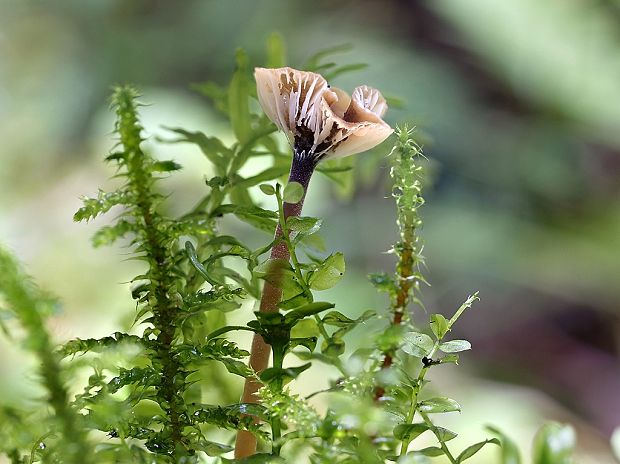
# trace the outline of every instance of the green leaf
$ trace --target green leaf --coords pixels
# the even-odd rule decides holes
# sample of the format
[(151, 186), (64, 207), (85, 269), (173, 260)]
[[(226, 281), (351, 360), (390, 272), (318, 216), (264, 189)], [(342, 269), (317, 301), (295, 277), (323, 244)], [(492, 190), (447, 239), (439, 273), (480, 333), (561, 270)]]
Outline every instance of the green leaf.
[(299, 338), (291, 338), (289, 344), (289, 350), (291, 350), (297, 346), (303, 346), (311, 352), (315, 350), (317, 343), (317, 337), (303, 337)]
[(426, 334), (415, 332), (409, 332), (404, 335), (403, 344), (401, 348), (404, 352), (413, 356), (420, 358), (427, 356), (432, 350), (435, 342)]
[(330, 166), (329, 163), (335, 161), (333, 160), (323, 161), (318, 167), (317, 165), (316, 171), (323, 173), (339, 173), (348, 172), (352, 170), (354, 166), (346, 165), (334, 165)]
[(486, 429), (490, 432), (498, 436), (501, 443), (501, 464), (521, 464), (521, 458), (519, 450), (516, 444), (510, 438), (497, 428), (491, 426), (487, 426)]
[(439, 349), (445, 353), (455, 353), (465, 351), (471, 349), (471, 343), (466, 340), (452, 340), (440, 344)]
[(299, 203), (302, 199), (304, 195), (304, 188), (300, 183), (296, 182), (289, 182), (285, 187), (283, 193), (283, 200), (288, 203), (294, 204)]
[(251, 216), (262, 218), (276, 218), (279, 216), (274, 211), (266, 210), (256, 206), (244, 206), (233, 204), (224, 204), (216, 208), (211, 214), (212, 217), (217, 217), (226, 214), (234, 214), (241, 218)]
[(252, 132), (250, 121), (249, 100), (251, 84), (249, 76), (249, 59), (246, 52), (239, 48), (236, 53), (236, 69), (234, 73), (229, 87), (228, 100), (228, 105), (229, 115), (234, 134), (243, 145), (249, 140)]
[(299, 242), (295, 242), (301, 244), (308, 248), (321, 252), (326, 252), (326, 246), (324, 241), (320, 235), (316, 234), (310, 235), (301, 235), (301, 239)]
[(441, 427), (437, 426), (433, 426), (433, 431), (437, 437), (439, 441), (444, 443), (453, 439), (457, 437), (459, 435), (458, 434), (448, 429)]
[(534, 464), (570, 464), (574, 461), (572, 458), (576, 440), (574, 430), (571, 426), (554, 422), (550, 422), (543, 425), (537, 434), (534, 440), (533, 453), (533, 460)]
[(432, 332), (434, 333), (438, 340), (441, 340), (445, 335), (449, 329), (448, 322), (444, 316), (440, 314), (433, 314), (430, 319), (430, 323)]
[(245, 250), (250, 254), (253, 252), (245, 245), (233, 236), (227, 235), (219, 235), (206, 242), (205, 247), (215, 247), (220, 248), (227, 245), (231, 246), (231, 248), (239, 248)]
[(323, 222), (319, 219), (311, 217), (306, 217), (292, 216), (287, 218), (286, 222), (289, 229), (300, 234), (310, 235), (318, 231), (322, 223)]
[(245, 216), (237, 215), (238, 219), (250, 225), (256, 229), (267, 233), (273, 236), (277, 226), (277, 221), (273, 219), (266, 218), (257, 216)]
[(440, 456), (444, 454), (444, 452), (441, 448), (437, 447), (428, 447), (418, 451), (418, 454), (419, 453), (425, 456), (434, 457)]
[[(252, 321), (248, 322), (248, 326), (253, 327), (259, 326), (263, 328), (267, 328), (271, 329), (275, 327), (279, 328), (285, 324), (284, 316), (278, 312), (268, 312), (256, 311), (254, 313), (256, 317), (256, 321)], [(290, 332), (289, 327), (287, 327), (285, 331)]]
[(400, 325), (391, 325), (378, 335), (376, 339), (377, 348), (384, 352), (389, 352), (394, 351), (402, 346), (405, 334), (406, 328), (404, 325), (398, 324)]
[(259, 185), (260, 190), (267, 195), (275, 195), (275, 189), (272, 185), (268, 184), (263, 184)]
[(96, 198), (89, 198), (85, 197), (82, 199), (84, 206), (79, 209), (73, 216), (73, 220), (77, 222), (85, 220), (87, 221), (93, 219), (99, 215), (105, 213), (115, 206), (120, 205), (125, 205), (129, 204), (133, 201), (130, 197), (129, 193), (123, 190), (119, 190), (111, 192), (104, 192), (100, 190)]
[(170, 160), (163, 161), (159, 161), (155, 162), (150, 165), (150, 172), (170, 172), (180, 170), (182, 169), (182, 166), (174, 161)]
[(241, 288), (231, 291), (227, 288), (221, 291), (213, 290), (208, 291), (200, 290), (195, 293), (187, 294), (183, 299), (184, 307), (191, 315), (196, 313), (214, 310), (218, 310), (224, 312), (228, 312), (239, 308), (241, 304), (241, 299), (245, 296), (246, 292)]
[(324, 76), (328, 81), (330, 81), (343, 74), (357, 71), (365, 69), (369, 66), (367, 63), (354, 63), (351, 64), (340, 66), (334, 69), (333, 71), (325, 73)]
[(288, 310), (297, 308), (303, 305), (311, 302), (309, 296), (303, 291), (300, 292), (292, 297), (282, 301), (278, 305), (278, 307), (284, 310)]
[(161, 383), (161, 376), (158, 371), (151, 367), (139, 368), (141, 367), (135, 367), (131, 369), (120, 368), (118, 376), (111, 379), (108, 383), (108, 388), (111, 393), (115, 393), (123, 387), (134, 383), (146, 388), (153, 386), (159, 386)]
[(319, 313), (332, 308), (336, 305), (326, 302), (313, 302), (291, 311), (283, 318), (288, 325), (293, 326), (300, 320), (305, 318)]
[(337, 311), (332, 311), (322, 318), (322, 323), (325, 325), (340, 327), (332, 335), (323, 342), (322, 347), (322, 351), (327, 354), (328, 352), (332, 356), (338, 356), (344, 352), (344, 346), (343, 337), (350, 331), (354, 329), (357, 325), (362, 323), (371, 318), (375, 315), (375, 312), (371, 310), (367, 310), (356, 319), (351, 319)]
[(225, 174), (226, 168), (234, 153), (217, 138), (208, 136), (201, 132), (193, 132), (178, 128), (166, 128), (169, 130), (181, 136), (181, 138), (169, 141), (174, 143), (183, 142), (192, 143), (198, 146), (202, 152), (207, 158), (217, 169), (218, 174), (221, 176)]
[(183, 363), (199, 363), (208, 360), (218, 360), (223, 357), (229, 357), (238, 359), (242, 359), (250, 355), (248, 351), (238, 348), (234, 342), (219, 338), (207, 340), (205, 344), (188, 344), (178, 345), (175, 349), (174, 357)]
[(118, 347), (122, 344), (134, 344), (141, 347), (148, 346), (149, 342), (140, 337), (119, 332), (115, 332), (112, 336), (104, 337), (100, 339), (74, 339), (67, 342), (58, 349), (60, 356), (64, 358), (78, 353), (93, 352), (97, 353), (105, 351), (107, 349)]
[(429, 430), (429, 426), (424, 423), (416, 423), (412, 424), (404, 423), (396, 426), (393, 431), (393, 434), (396, 439), (401, 441), (408, 440), (413, 440), (426, 431)]
[(444, 397), (436, 397), (421, 402), (418, 407), (419, 410), (428, 414), (433, 413), (444, 413), (451, 412), (460, 411), (461, 409), (460, 405), (454, 400), (450, 398)]
[(218, 456), (233, 450), (234, 447), (227, 445), (214, 442), (207, 440), (202, 439), (198, 441), (200, 445), (200, 450), (204, 452), (209, 456)]
[(136, 232), (138, 226), (132, 222), (120, 219), (116, 224), (102, 227), (93, 235), (92, 240), (93, 246), (97, 247), (110, 244), (123, 237), (130, 232)]
[[(475, 455), (479, 451), (486, 445), (490, 443), (500, 445), (499, 439), (494, 438), (492, 439), (488, 439), (482, 442), (477, 443), (466, 448), (457, 458), (457, 463), (461, 463)], [(553, 464), (559, 464), (558, 462)]]
[(282, 289), (284, 293), (295, 296), (303, 292), (303, 289), (297, 280), (297, 276), (288, 261), (284, 259), (268, 259), (268, 260), (255, 267), (254, 272), (255, 276), (264, 280)]
[(396, 287), (392, 278), (389, 274), (384, 272), (380, 273), (375, 273), (369, 274), (368, 278), (373, 285), (378, 291), (383, 292), (390, 292), (395, 291)]
[(270, 454), (260, 453), (242, 459), (238, 459), (233, 460), (231, 459), (221, 458), (223, 464), (284, 464), (287, 462), (283, 458), (274, 456)]
[(352, 44), (342, 44), (323, 49), (313, 55), (309, 57), (305, 64), (302, 68), (311, 71), (317, 72), (320, 66), (320, 62), (326, 57), (332, 55), (349, 51), (353, 48)]
[[(211, 213), (211, 217), (217, 217), (226, 214), (233, 214), (240, 220), (249, 224), (258, 229), (272, 234), (276, 229), (277, 224), (276, 219), (278, 215), (274, 211), (265, 210), (256, 206), (243, 206), (232, 204), (225, 204), (218, 207)], [(244, 189), (234, 189), (233, 192), (248, 192)]]
[(291, 337), (297, 338), (314, 337), (318, 337), (320, 333), (317, 322), (314, 318), (307, 318), (297, 322), (297, 323), (291, 330)]
[(398, 464), (430, 464), (431, 461), (427, 457), (416, 452), (413, 451), (408, 453), (404, 456), (401, 456), (397, 461)]
[(406, 104), (404, 100), (400, 98), (388, 95), (384, 95), (384, 99), (385, 98), (389, 108), (396, 109), (404, 109), (406, 108)]
[(254, 375), (254, 371), (248, 367), (246, 363), (241, 361), (224, 357), (222, 357), (217, 359), (217, 361), (221, 362), (225, 367), (229, 373), (237, 375), (246, 378)]
[(284, 40), (280, 33), (273, 32), (267, 39), (266, 47), (267, 51), (266, 68), (278, 68), (286, 66), (286, 48)]
[(223, 406), (217, 406), (206, 404), (191, 405), (190, 410), (191, 416), (194, 423), (206, 423), (218, 426), (217, 427), (230, 430), (251, 429), (255, 430), (261, 426), (254, 424), (254, 420), (248, 416), (250, 415), (255, 416), (266, 420), (264, 407), (257, 404), (242, 403)]
[(190, 85), (192, 88), (203, 95), (212, 100), (217, 110), (226, 115), (228, 114), (228, 100), (227, 89), (213, 82), (204, 82)]
[(455, 354), (449, 354), (440, 359), (441, 363), (452, 363), (456, 365), (458, 365), (459, 361), (459, 355)]
[(278, 167), (271, 167), (253, 176), (244, 179), (239, 177), (232, 183), (236, 187), (241, 187), (245, 188), (254, 186), (267, 181), (276, 179), (288, 173), (289, 169), (288, 166), (280, 166)]
[(294, 379), (307, 369), (311, 367), (312, 363), (307, 363), (300, 366), (285, 368), (274, 368), (274, 367), (265, 369), (260, 375), (260, 379), (264, 382), (269, 383), (274, 380), (281, 378), (285, 383), (293, 379)]
[(339, 327), (346, 327), (356, 322), (352, 319), (337, 311), (331, 311), (323, 317), (322, 321), (325, 325), (329, 325)]
[(215, 176), (205, 181), (206, 185), (210, 187), (212, 189), (217, 189), (225, 186), (229, 184), (230, 182), (228, 177)]
[(196, 251), (193, 245), (190, 241), (185, 241), (185, 249), (188, 257), (192, 265), (203, 278), (208, 282), (214, 285), (217, 284), (209, 275), (207, 271), (198, 258), (196, 254)]
[(321, 173), (332, 180), (337, 186), (337, 192), (341, 198), (350, 198), (354, 191), (355, 186), (353, 170), (352, 169), (356, 162), (357, 157), (345, 157), (336, 159), (328, 160), (321, 163)]
[(320, 291), (321, 290), (325, 290), (333, 287), (340, 281), (345, 271), (345, 264), (344, 255), (339, 252), (331, 255), (320, 264), (318, 269), (311, 274), (308, 283), (311, 289)]
[(211, 332), (207, 337), (207, 339), (212, 339), (221, 335), (228, 332), (237, 330), (246, 331), (256, 332), (256, 330), (250, 327), (242, 326), (225, 326)]
[(339, 356), (343, 354), (346, 346), (344, 341), (340, 338), (336, 337), (332, 337), (323, 341), (321, 348), (321, 353), (329, 357), (334, 358)]

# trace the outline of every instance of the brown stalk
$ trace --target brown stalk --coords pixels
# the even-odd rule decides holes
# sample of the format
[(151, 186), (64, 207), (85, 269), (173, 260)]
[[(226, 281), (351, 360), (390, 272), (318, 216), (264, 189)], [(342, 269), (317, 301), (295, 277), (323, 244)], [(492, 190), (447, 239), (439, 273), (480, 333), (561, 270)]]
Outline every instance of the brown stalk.
[[(304, 192), (302, 199), (297, 203), (292, 203), (283, 202), (284, 220), (292, 216), (299, 216), (301, 213), (309, 182), (315, 167), (314, 158), (301, 156), (296, 153), (293, 158), (288, 182), (297, 182), (302, 185)], [(258, 311), (267, 313), (278, 311), (278, 306), (282, 297), (282, 289), (280, 285), (281, 276), (277, 266), (265, 281)], [(258, 374), (267, 368), (271, 352), (271, 346), (265, 342), (260, 335), (254, 333), (250, 353), (249, 366)], [(238, 431), (235, 448), (235, 458), (238, 459), (252, 455), (256, 453), (257, 445), (256, 437), (249, 431)], [(270, 260), (290, 260), (290, 253), (284, 240), (277, 240), (283, 236), (282, 228), (278, 225), (275, 232), (276, 241), (271, 251)], [(241, 403), (258, 403), (256, 393), (262, 386), (261, 382), (254, 378), (248, 377), (245, 381)]]
[[(392, 325), (396, 326), (401, 324), (411, 298), (410, 293), (414, 283), (412, 278), (415, 264), (413, 248), (409, 241), (404, 241), (400, 243), (402, 248), (399, 254), (399, 260), (397, 266), (398, 283), (396, 296), (393, 301), (392, 310), (393, 314)], [(393, 362), (393, 352), (386, 350), (381, 367), (382, 370), (390, 367)], [(385, 391), (383, 387), (376, 386), (374, 398), (376, 402), (384, 395)]]

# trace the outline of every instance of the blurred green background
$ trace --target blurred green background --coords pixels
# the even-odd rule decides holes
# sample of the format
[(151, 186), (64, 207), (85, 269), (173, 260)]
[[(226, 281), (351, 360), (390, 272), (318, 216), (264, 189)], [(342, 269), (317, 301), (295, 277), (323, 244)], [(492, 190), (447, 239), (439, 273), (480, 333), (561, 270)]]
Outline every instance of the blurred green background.
[[(133, 307), (126, 283), (139, 269), (122, 247), (93, 250), (88, 239), (97, 226), (72, 223), (81, 195), (91, 195), (114, 174), (100, 162), (113, 143), (107, 97), (114, 83), (134, 83), (142, 89), (146, 106), (143, 120), (153, 151), (174, 158), (187, 168), (164, 184), (175, 194), (171, 207), (187, 207), (200, 194), (209, 166), (192, 146), (156, 144), (157, 137), (170, 137), (164, 126), (178, 126), (230, 138), (226, 122), (189, 84), (209, 80), (226, 84), (234, 65), (234, 50), (239, 46), (247, 49), (256, 65), (263, 61), (265, 39), (275, 30), (284, 36), (293, 67), (319, 49), (349, 42), (355, 48), (341, 55), (341, 63), (367, 62), (370, 68), (338, 78), (334, 84), (348, 90), (364, 82), (406, 102), (405, 108), (388, 111), (388, 122), (415, 122), (431, 164), (432, 181), (423, 213), (429, 287), (422, 297), (429, 312), (451, 313), (469, 293), (480, 289), (482, 301), (459, 323), (458, 337), (471, 339), (474, 350), (463, 357), (461, 366), (437, 372), (433, 383), (463, 404), (463, 414), (444, 419), (467, 443), (483, 438), (483, 424), (494, 423), (527, 448), (544, 417), (570, 422), (578, 431), (578, 463), (613, 463), (608, 437), (620, 423), (620, 6), (615, 1), (457, 0), (306, 1), (276, 0), (70, 0), (60, 1), (0, 0), (0, 240), (18, 254), (38, 283), (63, 298), (63, 311), (50, 322), (57, 340), (102, 336), (131, 322)], [(383, 253), (396, 238), (393, 202), (388, 196), (387, 143), (374, 154), (360, 155), (359, 184), (351, 200), (338, 198), (323, 178), (316, 177), (305, 212), (325, 218), (324, 235), (328, 248), (346, 252), (348, 271), (343, 283), (330, 294), (348, 312), (386, 304), (366, 282), (366, 273), (393, 269), (392, 257)], [(4, 401), (23, 402), (36, 393), (28, 359), (14, 340), (0, 339), (0, 396)], [(495, 462), (495, 449), (480, 454), (477, 463)]]

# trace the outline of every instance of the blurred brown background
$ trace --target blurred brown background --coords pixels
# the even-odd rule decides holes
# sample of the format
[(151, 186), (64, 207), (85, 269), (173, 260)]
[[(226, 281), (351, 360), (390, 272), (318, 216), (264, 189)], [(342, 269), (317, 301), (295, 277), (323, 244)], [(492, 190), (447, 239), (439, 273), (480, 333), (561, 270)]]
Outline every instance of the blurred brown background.
[[(286, 40), (290, 65), (298, 65), (318, 49), (344, 43), (354, 44), (352, 52), (341, 54), (341, 62), (367, 62), (370, 68), (338, 78), (335, 84), (347, 90), (365, 82), (407, 102), (404, 108), (388, 111), (388, 122), (415, 122), (431, 164), (432, 181), (423, 214), (429, 282), (423, 298), (429, 312), (451, 313), (469, 293), (479, 289), (482, 300), (460, 323), (457, 336), (470, 339), (474, 348), (456, 369), (447, 369), (435, 378), (441, 390), (462, 402), (464, 413), (446, 421), (462, 433), (463, 443), (483, 437), (483, 424), (495, 423), (527, 449), (535, 431), (546, 417), (573, 423), (578, 431), (579, 463), (614, 463), (608, 442), (620, 417), (620, 3), (600, 0), (427, 0), (335, 1), (245, 0), (190, 0), (179, 2), (156, 0), (0, 0), (0, 241), (15, 251), (42, 286), (61, 296), (65, 308), (52, 322), (57, 338), (101, 336), (131, 321), (133, 305), (127, 295), (127, 282), (137, 269), (121, 248), (92, 250), (88, 239), (96, 227), (71, 222), (81, 194), (93, 194), (113, 174), (100, 162), (112, 144), (108, 96), (111, 84), (133, 82), (145, 93), (144, 124), (154, 151), (179, 160), (187, 169), (165, 185), (178, 193), (172, 205), (188, 205), (202, 190), (201, 178), (210, 168), (191, 146), (154, 144), (155, 136), (168, 137), (163, 126), (179, 126), (231, 138), (226, 123), (189, 84), (209, 80), (225, 84), (233, 68), (235, 47), (242, 46), (260, 65), (267, 36), (277, 30)], [(381, 152), (361, 156), (359, 189), (348, 202), (334, 197), (323, 178), (315, 181), (306, 212), (325, 218), (324, 235), (329, 248), (346, 252), (348, 271), (342, 285), (328, 295), (356, 310), (384, 304), (365, 280), (366, 273), (392, 269), (392, 258), (383, 253), (395, 238), (393, 205), (387, 194), (386, 144)], [(14, 340), (0, 340), (0, 395), (7, 401), (26, 401), (31, 380), (28, 362)], [(479, 462), (494, 462), (495, 451), (485, 451)]]

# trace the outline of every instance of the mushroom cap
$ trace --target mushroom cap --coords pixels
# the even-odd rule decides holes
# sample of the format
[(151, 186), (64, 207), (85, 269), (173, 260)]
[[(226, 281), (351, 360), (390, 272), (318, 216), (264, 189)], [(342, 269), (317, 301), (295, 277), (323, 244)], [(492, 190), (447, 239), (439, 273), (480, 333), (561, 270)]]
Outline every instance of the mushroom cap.
[(320, 74), (296, 70), (290, 67), (271, 69), (265, 68), (255, 68), (255, 74), (259, 102), (266, 114), (286, 135), (294, 149), (304, 151), (306, 156), (313, 156), (317, 161), (342, 157), (365, 151), (379, 144), (393, 132), (392, 128), (381, 119), (387, 108), (386, 102), (378, 90), (364, 85), (356, 88), (351, 96), (339, 88), (330, 88), (327, 82)]

